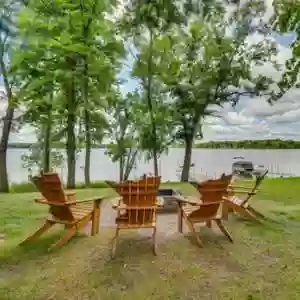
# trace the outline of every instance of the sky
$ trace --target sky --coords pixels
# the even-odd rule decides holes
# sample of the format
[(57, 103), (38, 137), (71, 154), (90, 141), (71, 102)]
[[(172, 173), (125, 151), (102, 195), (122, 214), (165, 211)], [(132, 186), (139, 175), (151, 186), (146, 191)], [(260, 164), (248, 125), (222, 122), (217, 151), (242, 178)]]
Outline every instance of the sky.
[[(203, 131), (204, 137), (203, 141), (220, 140), (266, 139), (274, 138), (291, 139), (300, 140), (300, 89), (293, 89), (280, 100), (273, 105), (268, 104), (265, 98), (251, 98), (245, 97), (241, 98), (238, 104), (234, 108), (229, 104), (221, 108), (216, 107), (218, 117), (208, 117), (204, 122)], [(274, 33), (270, 38), (277, 42), (278, 52), (276, 58), (281, 65), (291, 56), (290, 44), (296, 37), (292, 34), (279, 35)], [(33, 128), (26, 124), (18, 133), (11, 133), (10, 142), (33, 142), (36, 140)], [(265, 74), (269, 74), (276, 79), (280, 79), (280, 73), (274, 69), (270, 64), (266, 64), (257, 69), (252, 71)], [(137, 87), (137, 82), (129, 79), (120, 89), (125, 93), (133, 90)], [(249, 37), (249, 41), (257, 42), (263, 38), (260, 34), (255, 34)], [(272, 0), (267, 0), (268, 8), (266, 15), (266, 19), (272, 14), (272, 10), (271, 6)], [(6, 106), (5, 102), (0, 100), (0, 117)], [(127, 70), (125, 68), (121, 73), (121, 78), (129, 78)]]

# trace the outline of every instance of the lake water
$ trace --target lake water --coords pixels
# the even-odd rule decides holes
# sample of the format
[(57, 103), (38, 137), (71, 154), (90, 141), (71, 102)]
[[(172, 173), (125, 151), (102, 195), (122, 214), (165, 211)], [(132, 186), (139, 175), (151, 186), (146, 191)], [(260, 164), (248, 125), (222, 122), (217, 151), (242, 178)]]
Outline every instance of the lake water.
[[(229, 173), (232, 169), (233, 158), (237, 156), (243, 156), (245, 160), (249, 160), (258, 165), (263, 165), (268, 168), (272, 177), (285, 176), (300, 176), (300, 150), (255, 150), (233, 149), (193, 149), (192, 162), (196, 166), (191, 169), (190, 176), (199, 179), (210, 177), (215, 177), (224, 172)], [(118, 165), (111, 162), (110, 158), (105, 154), (105, 149), (93, 149), (91, 155), (91, 181), (102, 180), (118, 180)], [(159, 171), (163, 181), (178, 181), (180, 174), (180, 167), (183, 163), (184, 149), (171, 148), (168, 153), (161, 156), (159, 163)], [(21, 156), (29, 150), (23, 149), (9, 149), (8, 154), (8, 172), (10, 182), (18, 183), (28, 181), (28, 177), (29, 173), (27, 169), (22, 167), (23, 162)], [(135, 178), (145, 173), (153, 172), (153, 165), (152, 161), (146, 162), (141, 158), (132, 173), (130, 178)], [(84, 163), (84, 150), (78, 155), (76, 167), (76, 182), (84, 182), (84, 173), (83, 169)], [(67, 169), (66, 164), (63, 167), (56, 170), (66, 181)]]

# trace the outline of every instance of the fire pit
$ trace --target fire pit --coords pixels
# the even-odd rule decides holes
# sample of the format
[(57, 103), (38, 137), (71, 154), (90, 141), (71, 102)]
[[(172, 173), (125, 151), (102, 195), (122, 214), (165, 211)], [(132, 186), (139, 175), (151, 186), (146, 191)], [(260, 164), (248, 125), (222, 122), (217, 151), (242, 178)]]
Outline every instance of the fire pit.
[(178, 207), (176, 201), (177, 197), (181, 194), (177, 191), (172, 189), (160, 189), (158, 193), (158, 200), (161, 201), (161, 207), (157, 209), (157, 213), (175, 213), (178, 211)]

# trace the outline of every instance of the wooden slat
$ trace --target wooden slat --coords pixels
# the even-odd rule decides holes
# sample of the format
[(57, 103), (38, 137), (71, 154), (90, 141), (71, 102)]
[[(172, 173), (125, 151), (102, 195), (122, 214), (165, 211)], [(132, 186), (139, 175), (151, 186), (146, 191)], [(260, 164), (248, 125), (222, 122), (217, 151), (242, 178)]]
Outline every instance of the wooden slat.
[(156, 222), (150, 222), (152, 223), (138, 224), (134, 224), (120, 223), (118, 224), (118, 228), (121, 229), (134, 229), (147, 228), (156, 227)]

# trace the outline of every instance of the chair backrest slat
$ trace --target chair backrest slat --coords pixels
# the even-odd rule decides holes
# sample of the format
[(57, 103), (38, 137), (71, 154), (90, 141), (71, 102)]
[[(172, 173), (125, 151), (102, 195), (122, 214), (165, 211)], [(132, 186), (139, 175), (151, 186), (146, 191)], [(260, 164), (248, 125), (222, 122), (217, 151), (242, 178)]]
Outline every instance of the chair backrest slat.
[(227, 196), (227, 189), (232, 179), (232, 174), (228, 175), (222, 174), (222, 176), (218, 179), (213, 179), (207, 180), (203, 182), (190, 182), (197, 190), (200, 194), (201, 196), (201, 200), (203, 203), (208, 202), (217, 202), (221, 201), (223, 197)]
[(253, 195), (253, 193), (256, 193), (261, 183), (262, 183), (266, 176), (268, 172), (268, 170), (264, 170), (266, 171), (260, 175), (257, 175), (256, 178), (253, 188), (249, 194), (248, 194), (246, 198), (243, 202), (242, 205), (246, 204), (250, 199)]
[[(66, 202), (66, 198), (63, 186), (59, 177), (57, 173), (46, 173), (42, 172), (39, 176), (32, 177), (32, 181), (37, 188), (41, 193), (45, 200), (55, 203), (62, 203)], [(65, 206), (66, 207), (60, 206), (50, 205), (50, 212), (54, 217), (63, 221), (73, 221), (74, 219), (73, 215), (69, 207)]]
[(254, 188), (253, 192), (254, 191), (258, 188), (265, 178), (268, 173), (268, 169), (266, 170), (262, 173), (263, 174), (257, 176), (256, 179), (254, 187)]
[(217, 202), (213, 204), (206, 207), (205, 212), (205, 216), (203, 216), (203, 210), (200, 209), (193, 212), (190, 217), (195, 218), (205, 217), (206, 218), (211, 218), (221, 213), (222, 209), (222, 205), (223, 197), (227, 196), (228, 193), (227, 190), (232, 178), (232, 174), (228, 175), (223, 174), (219, 179), (213, 179), (198, 183), (199, 182), (190, 182), (197, 189), (201, 196), (201, 201), (204, 203), (212, 203)]
[[(160, 177), (143, 177), (142, 179), (135, 181), (128, 181), (117, 183), (109, 181), (107, 182), (110, 186), (114, 188), (117, 193), (123, 198), (123, 203), (131, 208), (127, 209), (128, 219), (128, 224), (145, 224), (151, 222), (153, 219), (153, 215), (155, 211), (156, 199), (161, 179)], [(137, 209), (140, 207), (144, 207), (144, 209)]]

